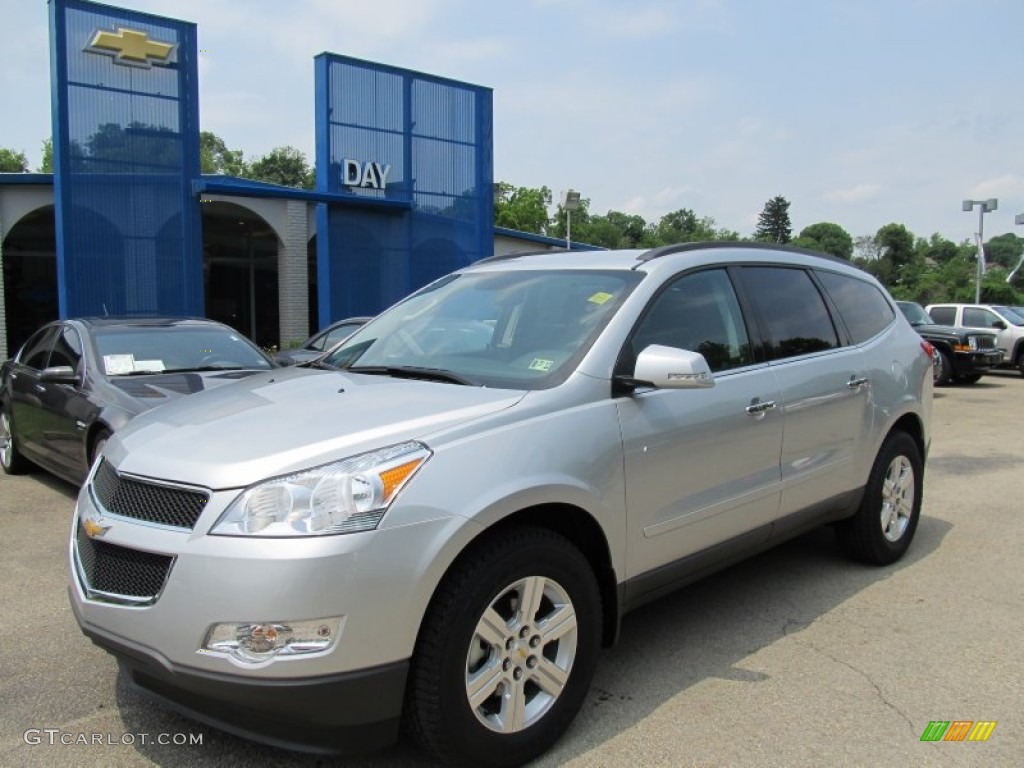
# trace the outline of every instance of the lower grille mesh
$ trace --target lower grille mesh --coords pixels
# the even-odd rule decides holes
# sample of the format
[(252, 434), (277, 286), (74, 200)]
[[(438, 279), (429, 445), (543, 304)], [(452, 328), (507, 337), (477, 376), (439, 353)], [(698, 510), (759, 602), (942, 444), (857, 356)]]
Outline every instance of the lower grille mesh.
[(174, 557), (156, 554), (123, 547), (89, 537), (80, 523), (77, 532), (77, 550), (87, 588), (93, 590), (140, 599), (153, 598), (161, 592)]

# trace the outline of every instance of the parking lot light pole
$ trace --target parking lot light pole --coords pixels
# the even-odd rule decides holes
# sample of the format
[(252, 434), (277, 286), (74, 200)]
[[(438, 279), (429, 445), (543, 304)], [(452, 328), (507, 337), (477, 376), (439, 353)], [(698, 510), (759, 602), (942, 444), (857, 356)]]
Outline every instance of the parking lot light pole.
[[(1009, 274), (1006, 279), (1006, 284), (1011, 284), (1013, 279), (1016, 275), (1024, 262), (1024, 254), (1023, 252), (1017, 265)], [(1024, 225), (1024, 213), (1015, 215), (1015, 225)]]
[(981, 281), (984, 274), (983, 225), (983, 217), (986, 212), (990, 212), (996, 210), (998, 206), (998, 198), (991, 198), (986, 200), (964, 200), (962, 204), (962, 210), (968, 212), (972, 210), (976, 204), (979, 208), (979, 225), (977, 234), (978, 240), (978, 249), (976, 278), (975, 304), (980, 303), (981, 285)]
[(580, 193), (570, 188), (563, 195), (561, 202), (563, 209), (566, 211), (567, 223), (566, 246), (567, 250), (571, 250), (571, 212), (579, 208), (580, 200)]

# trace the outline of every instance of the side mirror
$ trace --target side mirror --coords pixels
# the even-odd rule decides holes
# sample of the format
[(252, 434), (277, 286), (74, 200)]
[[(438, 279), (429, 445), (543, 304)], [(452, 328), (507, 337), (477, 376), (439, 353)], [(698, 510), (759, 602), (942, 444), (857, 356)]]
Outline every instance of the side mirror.
[(1005, 330), (1008, 326), (1003, 320), (997, 320), (992, 322), (992, 327), (1001, 330)]
[(77, 384), (78, 378), (72, 367), (68, 366), (54, 366), (43, 369), (40, 373), (40, 380), (48, 382), (71, 384)]
[(637, 358), (633, 379), (634, 384), (646, 384), (661, 389), (684, 389), (709, 388), (714, 386), (714, 379), (706, 360), (700, 353), (661, 345), (649, 345), (640, 352)]

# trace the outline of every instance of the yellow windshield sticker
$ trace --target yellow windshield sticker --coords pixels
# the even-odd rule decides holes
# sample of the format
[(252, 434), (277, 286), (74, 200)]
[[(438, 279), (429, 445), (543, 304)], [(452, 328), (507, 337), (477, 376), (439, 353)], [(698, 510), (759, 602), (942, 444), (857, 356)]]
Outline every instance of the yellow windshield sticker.
[(553, 361), (547, 359), (535, 358), (529, 366), (529, 370), (544, 371), (549, 371), (553, 365)]
[(597, 292), (589, 297), (588, 301), (599, 305), (603, 304), (613, 297), (613, 294), (605, 292)]

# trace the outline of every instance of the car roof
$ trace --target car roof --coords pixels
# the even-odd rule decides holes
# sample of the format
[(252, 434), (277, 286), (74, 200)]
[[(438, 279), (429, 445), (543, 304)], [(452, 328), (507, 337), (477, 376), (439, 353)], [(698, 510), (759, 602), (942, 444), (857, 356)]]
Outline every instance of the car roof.
[(124, 316), (112, 317), (87, 317), (71, 318), (71, 320), (76, 321), (87, 327), (97, 329), (120, 328), (164, 328), (205, 326), (228, 327), (212, 319), (193, 317), (182, 317)]

